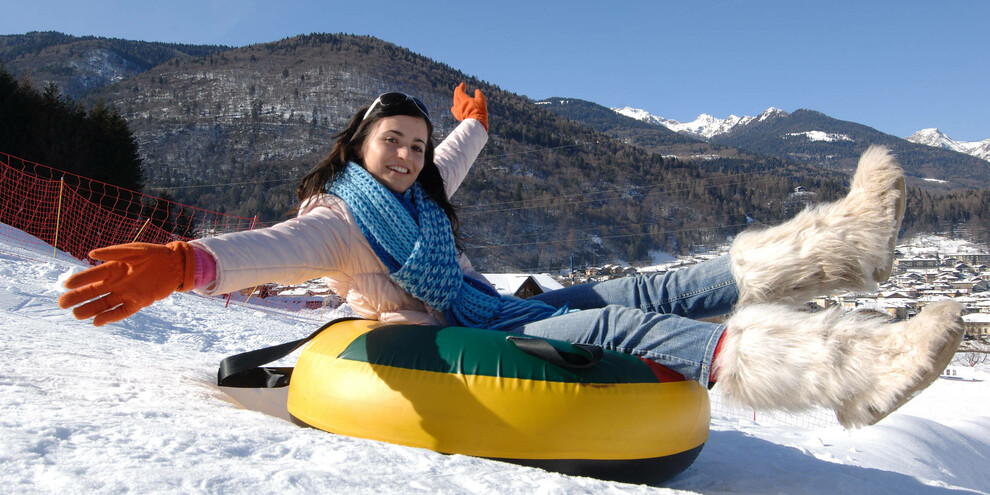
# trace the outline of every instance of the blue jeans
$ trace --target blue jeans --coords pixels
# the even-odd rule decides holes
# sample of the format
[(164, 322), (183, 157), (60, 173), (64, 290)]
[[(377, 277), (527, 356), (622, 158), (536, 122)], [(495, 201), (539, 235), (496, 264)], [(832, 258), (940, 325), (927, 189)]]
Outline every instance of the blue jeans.
[(565, 305), (579, 311), (523, 325), (511, 331), (528, 335), (577, 343), (597, 345), (607, 349), (632, 354), (658, 363), (707, 386), (715, 348), (725, 329), (725, 325), (701, 321), (697, 319), (728, 314), (738, 298), (738, 289), (729, 268), (729, 256), (725, 256), (662, 274), (643, 275), (574, 286), (541, 294), (533, 298), (559, 308)]

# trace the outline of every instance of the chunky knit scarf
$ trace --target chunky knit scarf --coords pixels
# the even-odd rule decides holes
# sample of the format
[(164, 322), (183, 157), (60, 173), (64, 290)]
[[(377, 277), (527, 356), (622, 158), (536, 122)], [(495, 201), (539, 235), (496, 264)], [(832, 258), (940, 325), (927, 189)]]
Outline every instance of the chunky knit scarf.
[(459, 264), (451, 224), (439, 205), (429, 197), (417, 181), (404, 195), (394, 193), (381, 184), (358, 164), (348, 163), (343, 173), (328, 186), (328, 192), (342, 199), (351, 211), (365, 237), (379, 258), (388, 269), (391, 279), (416, 298), (443, 312), (451, 325), (502, 330), (508, 330), (523, 324), (547, 318), (565, 312), (541, 302), (501, 296), (490, 286), (465, 275)]

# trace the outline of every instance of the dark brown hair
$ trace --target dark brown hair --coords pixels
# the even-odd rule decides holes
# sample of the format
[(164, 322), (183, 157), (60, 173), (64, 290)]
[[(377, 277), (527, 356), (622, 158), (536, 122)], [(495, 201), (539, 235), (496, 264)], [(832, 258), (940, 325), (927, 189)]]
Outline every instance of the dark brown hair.
[(435, 143), (433, 137), (433, 125), (416, 106), (411, 99), (408, 103), (387, 105), (376, 105), (373, 111), (365, 117), (370, 105), (359, 109), (346, 128), (335, 136), (336, 141), (330, 153), (315, 167), (302, 178), (297, 190), (298, 200), (303, 201), (313, 196), (326, 193), (328, 187), (342, 172), (350, 160), (364, 166), (360, 156), (361, 148), (378, 121), (385, 117), (397, 115), (404, 115), (422, 118), (426, 122), (428, 133), (423, 168), (416, 180), (423, 188), (427, 195), (441, 207), (450, 221), (459, 252), (461, 247), (459, 232), (459, 222), (455, 209), (446, 194), (443, 179), (434, 161)]

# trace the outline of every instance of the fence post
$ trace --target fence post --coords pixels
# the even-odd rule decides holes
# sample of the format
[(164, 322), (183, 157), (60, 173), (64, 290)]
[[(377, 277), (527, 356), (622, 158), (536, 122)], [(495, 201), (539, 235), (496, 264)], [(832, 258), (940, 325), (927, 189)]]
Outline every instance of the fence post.
[(60, 214), (62, 199), (64, 184), (64, 175), (60, 179), (59, 194), (57, 204), (56, 222), (53, 245), (53, 258), (56, 258), (57, 254), (57, 248), (58, 234), (60, 226)]
[(135, 236), (134, 240), (131, 242), (137, 242), (138, 239), (140, 235), (143, 231), (144, 229), (150, 221), (150, 217), (146, 219), (146, 220)]
[[(254, 287), (251, 292), (246, 299), (243, 305), (245, 308), (248, 304), (248, 303), (253, 295), (254, 291), (256, 291), (260, 285), (260, 284)], [(252, 220), (249, 230), (253, 230), (256, 224), (258, 217), (259, 216), (255, 215)]]

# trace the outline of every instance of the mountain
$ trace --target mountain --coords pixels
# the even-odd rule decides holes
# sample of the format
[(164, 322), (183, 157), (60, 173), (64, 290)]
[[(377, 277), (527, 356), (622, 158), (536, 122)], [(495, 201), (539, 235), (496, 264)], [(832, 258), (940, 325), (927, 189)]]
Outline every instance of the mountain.
[(909, 183), (934, 190), (947, 190), (961, 188), (985, 188), (990, 181), (990, 163), (961, 153), (916, 144), (858, 123), (838, 120), (816, 111), (801, 109), (785, 115), (778, 114), (761, 121), (753, 121), (735, 128), (729, 133), (713, 138), (713, 142), (765, 154), (776, 153), (824, 167), (846, 170), (854, 168), (860, 154), (871, 144), (886, 145), (896, 154), (908, 177)]
[(640, 120), (715, 144), (734, 148), (761, 155), (776, 156), (812, 164), (822, 168), (849, 171), (853, 170), (860, 154), (871, 144), (881, 144), (890, 147), (897, 155), (905, 170), (911, 184), (934, 191), (946, 191), (958, 188), (978, 189), (986, 187), (990, 180), (990, 162), (946, 148), (932, 148), (890, 135), (861, 124), (835, 119), (819, 112), (801, 108), (791, 114), (772, 107), (758, 117), (732, 117), (720, 119), (704, 114), (693, 122), (685, 124), (655, 116), (641, 110), (623, 108), (614, 110), (622, 115), (635, 116)]
[(904, 139), (912, 142), (938, 148), (943, 148), (971, 155), (984, 160), (990, 161), (990, 139), (968, 142), (954, 140), (936, 128), (927, 128), (919, 131)]
[[(764, 158), (752, 153), (747, 153), (735, 148), (709, 143), (702, 135), (688, 132), (682, 132), (682, 128), (672, 128), (668, 124), (672, 122), (654, 116), (644, 111), (627, 108), (619, 110), (611, 109), (593, 102), (571, 98), (554, 97), (535, 102), (536, 104), (566, 118), (580, 123), (621, 141), (664, 156), (705, 163), (700, 166), (714, 167), (713, 160), (719, 160), (718, 166), (724, 165), (720, 160), (743, 160), (723, 167), (740, 171), (753, 169), (754, 163), (764, 163)], [(806, 171), (814, 175), (820, 175), (813, 171)]]
[(226, 50), (230, 47), (133, 41), (90, 36), (78, 37), (55, 32), (32, 32), (22, 35), (0, 35), (0, 58), (9, 71), (39, 82), (43, 81), (56, 83), (63, 93), (73, 98), (79, 98), (96, 89), (146, 71), (169, 60), (204, 56)]
[[(466, 250), (480, 269), (495, 271), (549, 271), (596, 262), (650, 260), (650, 251), (685, 253), (700, 245), (719, 245), (754, 219), (772, 223), (791, 215), (804, 204), (790, 195), (798, 184), (827, 198), (841, 194), (845, 177), (812, 175), (778, 162), (758, 162), (742, 177), (738, 163), (706, 162), (707, 169), (644, 149), (548, 110), (542, 105), (390, 43), (367, 36), (311, 34), (278, 41), (216, 51), (210, 47), (176, 47), (175, 57), (144, 70), (141, 64), (128, 65), (136, 74), (125, 76), (116, 64), (94, 72), (112, 75), (78, 97), (87, 106), (100, 100), (117, 109), (129, 124), (139, 145), (146, 188), (152, 194), (167, 194), (181, 203), (257, 219), (262, 226), (285, 219), (296, 205), (295, 188), (299, 178), (328, 152), (334, 136), (359, 107), (387, 90), (419, 95), (432, 112), (437, 137), (446, 135), (456, 124), (449, 111), (453, 87), (461, 81), (482, 90), (488, 98), (491, 127), (490, 140), (453, 201), (459, 204)], [(161, 47), (99, 39), (64, 37), (64, 43), (11, 51), (19, 44), (8, 40), (1, 60), (9, 67), (21, 67), (18, 76), (43, 72), (27, 61), (71, 66), (82, 47), (122, 44), (132, 50)], [(710, 149), (712, 145), (644, 126), (643, 130), (664, 140)], [(63, 58), (45, 59), (36, 54), (56, 54)], [(38, 86), (48, 85), (47, 79), (33, 78)], [(744, 187), (752, 181), (760, 187)]]
[[(564, 99), (554, 104), (536, 102), (385, 41), (373, 37), (318, 33), (236, 48), (160, 44), (36, 33), (4, 38), (0, 61), (43, 88), (50, 82), (92, 80), (93, 85), (79, 84), (79, 101), (88, 106), (100, 101), (120, 111), (138, 142), (147, 193), (167, 195), (184, 204), (256, 219), (261, 226), (285, 219), (298, 203), (294, 191), (300, 177), (326, 155), (336, 134), (359, 107), (386, 91), (401, 91), (419, 96), (430, 109), (438, 138), (446, 135), (456, 124), (449, 111), (453, 87), (461, 81), (484, 92), (489, 102), (490, 139), (467, 179), (452, 200), (459, 205), (466, 253), (485, 271), (550, 271), (597, 262), (647, 262), (652, 251), (687, 253), (696, 248), (721, 245), (752, 222), (775, 223), (789, 217), (809, 201), (831, 200), (845, 193), (848, 171), (824, 168), (815, 163), (682, 136), (658, 126), (641, 123), (591, 103)], [(927, 201), (931, 214), (905, 221), (905, 228), (935, 229), (966, 222), (959, 204), (981, 204), (968, 195), (937, 211), (938, 200), (918, 193), (908, 201)], [(38, 74), (68, 74), (74, 63), (89, 53), (113, 53), (129, 63), (94, 64), (66, 79), (43, 79)], [(792, 194), (798, 185), (813, 194)]]
[(675, 120), (655, 116), (644, 110), (626, 107), (622, 108), (613, 108), (615, 112), (641, 121), (659, 125), (681, 134), (694, 137), (706, 141), (710, 141), (713, 137), (731, 132), (734, 127), (748, 124), (754, 120), (761, 121), (776, 115), (782, 115), (786, 116), (786, 112), (775, 108), (770, 108), (758, 117), (740, 117), (732, 115), (725, 119), (720, 119), (708, 114), (701, 114), (696, 120), (686, 123), (681, 123)]

